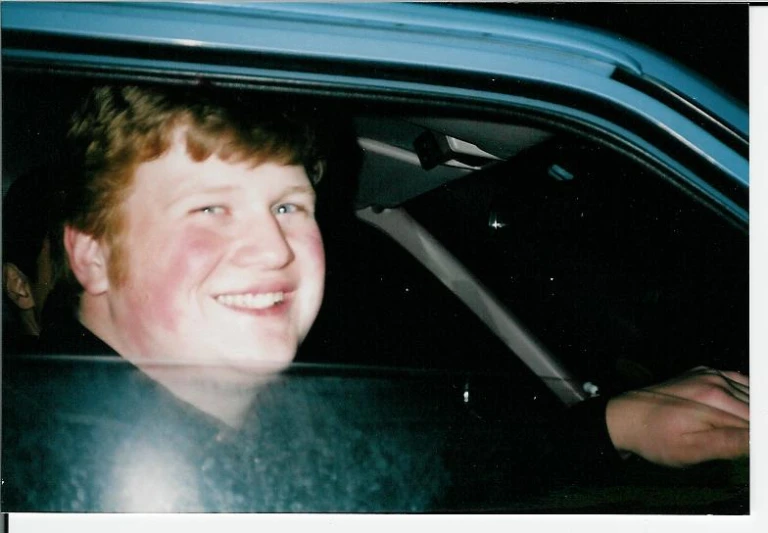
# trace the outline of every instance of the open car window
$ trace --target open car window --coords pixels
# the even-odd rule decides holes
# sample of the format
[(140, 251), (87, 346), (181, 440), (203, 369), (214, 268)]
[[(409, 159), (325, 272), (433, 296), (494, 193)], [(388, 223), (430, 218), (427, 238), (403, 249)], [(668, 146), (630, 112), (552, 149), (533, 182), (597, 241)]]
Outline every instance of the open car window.
[(748, 365), (748, 233), (732, 225), (655, 173), (607, 148), (566, 137), (549, 141), (470, 179), (458, 180), (408, 202), (404, 208), (461, 259), (568, 366), (595, 383), (622, 390), (651, 384), (661, 377), (691, 368), (701, 360), (714, 367), (734, 365), (746, 372)]
[[(104, 353), (13, 354), (13, 308), (3, 302), (3, 511), (256, 512), (434, 512), (743, 514), (749, 512), (749, 462), (711, 463), (676, 473), (633, 458), (622, 463), (606, 432), (603, 403), (609, 395), (662, 381), (699, 364), (748, 373), (748, 145), (743, 108), (696, 78), (679, 74), (703, 106), (721, 104), (722, 116), (685, 105), (684, 95), (665, 90), (672, 79), (644, 74), (630, 54), (613, 50), (601, 39), (583, 44), (577, 31), (543, 46), (547, 26), (511, 28), (479, 18), (498, 34), (486, 49), (486, 36), (448, 16), (445, 36), (422, 14), (397, 24), (398, 8), (372, 7), (366, 20), (362, 7), (258, 6), (239, 19), (239, 6), (77, 6), (83, 23), (57, 19), (58, 5), (42, 18), (28, 17), (24, 8), (5, 10), (3, 64), (3, 192), (31, 168), (66, 161), (64, 139), (72, 110), (91, 87), (107, 83), (200, 89), (241, 102), (307, 110), (322, 123), (328, 167), (316, 190), (326, 261), (325, 294), (318, 318), (286, 371), (268, 380), (242, 431), (233, 431), (174, 397), (121, 357)], [(144, 11), (178, 15), (201, 32), (195, 45), (162, 34), (162, 25), (150, 24), (129, 40), (118, 31)], [(456, 51), (422, 68), (397, 52), (410, 45), (422, 60), (433, 50), (432, 38), (449, 47), (454, 34)], [(358, 49), (359, 58), (339, 57), (334, 31), (353, 43), (393, 39), (393, 51), (374, 46)], [(288, 47), (287, 37), (302, 31), (318, 39), (316, 54)], [(226, 22), (255, 35), (247, 47), (233, 35), (217, 33)], [(285, 32), (255, 31), (267, 21)], [(518, 70), (502, 62), (507, 46)], [(658, 58), (638, 55), (652, 71)], [(477, 53), (478, 65), (458, 64)], [(619, 463), (625, 476), (611, 477)], [(175, 22), (167, 31), (184, 32)]]

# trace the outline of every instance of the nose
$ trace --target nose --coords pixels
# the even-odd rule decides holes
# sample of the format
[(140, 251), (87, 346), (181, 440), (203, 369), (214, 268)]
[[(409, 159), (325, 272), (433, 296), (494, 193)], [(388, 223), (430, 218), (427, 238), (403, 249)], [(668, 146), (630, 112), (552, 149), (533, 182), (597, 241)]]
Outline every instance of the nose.
[(290, 263), (294, 258), (293, 251), (282, 228), (274, 215), (270, 214), (244, 221), (239, 231), (240, 235), (236, 243), (236, 247), (232, 257), (232, 262), (238, 266), (251, 267), (255, 266), (267, 270), (279, 269)]

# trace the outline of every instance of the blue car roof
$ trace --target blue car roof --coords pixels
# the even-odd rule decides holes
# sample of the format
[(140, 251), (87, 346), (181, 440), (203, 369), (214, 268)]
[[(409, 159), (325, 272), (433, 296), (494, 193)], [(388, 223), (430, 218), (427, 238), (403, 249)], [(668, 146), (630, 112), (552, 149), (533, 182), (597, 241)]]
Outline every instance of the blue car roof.
[(617, 68), (652, 77), (718, 116), (746, 136), (748, 129), (748, 115), (743, 106), (703, 78), (649, 49), (598, 30), (526, 16), (490, 13), (454, 6), (396, 3), (331, 4), (319, 3), (131, 3), (125, 2), (93, 3), (3, 2), (2, 7), (2, 28), (54, 34), (245, 52), (265, 52), (312, 58), (374, 62), (406, 66), (425, 66), (492, 74), (537, 77), (532, 62), (551, 66), (550, 76), (563, 75), (574, 69), (609, 76)]

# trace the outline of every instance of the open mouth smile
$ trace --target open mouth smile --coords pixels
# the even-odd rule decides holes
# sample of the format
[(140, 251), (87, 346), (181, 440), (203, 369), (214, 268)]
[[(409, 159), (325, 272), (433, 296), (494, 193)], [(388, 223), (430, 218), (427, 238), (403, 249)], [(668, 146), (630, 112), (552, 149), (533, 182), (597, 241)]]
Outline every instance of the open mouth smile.
[(225, 306), (237, 309), (267, 309), (279, 304), (285, 300), (285, 292), (271, 292), (267, 293), (225, 294), (216, 296), (215, 300), (219, 303)]

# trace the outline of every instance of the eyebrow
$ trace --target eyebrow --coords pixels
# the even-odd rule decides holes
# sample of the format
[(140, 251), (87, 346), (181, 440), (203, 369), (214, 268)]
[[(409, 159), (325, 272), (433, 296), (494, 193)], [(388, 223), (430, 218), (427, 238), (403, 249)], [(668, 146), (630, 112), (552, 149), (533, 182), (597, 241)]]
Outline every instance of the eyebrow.
[(180, 202), (185, 200), (191, 196), (206, 195), (212, 195), (230, 192), (237, 188), (228, 184), (223, 186), (218, 186), (201, 190), (196, 190), (182, 186), (171, 198), (167, 203), (165, 207), (170, 207)]
[(288, 196), (295, 193), (308, 194), (314, 197), (316, 196), (315, 188), (310, 185), (306, 185), (302, 184), (303, 185), (297, 185), (287, 188), (280, 196)]
[[(296, 194), (305, 194), (309, 195), (314, 199), (316, 199), (316, 190), (310, 185), (299, 184), (289, 187), (281, 192), (279, 195), (280, 198), (284, 198)], [(213, 195), (223, 193), (227, 193), (237, 189), (237, 187), (229, 185), (219, 186), (196, 191), (190, 193), (188, 194), (196, 196)], [(182, 191), (171, 199), (167, 204), (167, 208), (180, 201), (184, 200), (189, 196)]]

